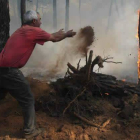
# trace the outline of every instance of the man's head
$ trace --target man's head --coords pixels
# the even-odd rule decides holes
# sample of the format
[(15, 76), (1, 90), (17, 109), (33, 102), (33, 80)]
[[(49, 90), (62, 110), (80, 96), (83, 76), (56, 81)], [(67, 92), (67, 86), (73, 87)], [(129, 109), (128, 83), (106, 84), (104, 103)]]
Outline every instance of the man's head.
[(24, 25), (28, 24), (29, 25), (36, 27), (41, 27), (39, 26), (43, 23), (41, 23), (41, 18), (39, 13), (35, 11), (31, 10), (29, 11), (27, 11), (24, 15)]

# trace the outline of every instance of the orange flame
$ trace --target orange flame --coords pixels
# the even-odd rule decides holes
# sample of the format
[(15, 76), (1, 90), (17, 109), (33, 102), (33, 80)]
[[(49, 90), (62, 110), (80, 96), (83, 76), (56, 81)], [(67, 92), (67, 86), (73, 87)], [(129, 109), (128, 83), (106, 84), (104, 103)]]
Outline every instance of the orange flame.
[(126, 82), (126, 79), (122, 79), (123, 82)]
[(109, 93), (105, 93), (105, 95), (109, 96)]
[[(139, 44), (138, 53), (138, 63), (137, 61), (138, 65), (138, 79), (140, 79), (140, 46)], [(138, 10), (138, 25), (136, 39), (137, 37), (138, 41), (140, 40), (138, 32), (139, 30), (139, 28), (140, 24), (139, 26), (140, 22), (139, 24), (140, 18), (139, 20), (140, 16), (140, 10)]]

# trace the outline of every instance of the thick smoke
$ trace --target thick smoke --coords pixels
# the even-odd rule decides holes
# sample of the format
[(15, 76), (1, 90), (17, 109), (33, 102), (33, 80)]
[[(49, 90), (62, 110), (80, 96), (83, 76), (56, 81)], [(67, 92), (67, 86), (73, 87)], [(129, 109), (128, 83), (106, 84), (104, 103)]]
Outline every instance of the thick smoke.
[[(94, 53), (94, 58), (96, 55), (100, 55), (103, 57), (110, 55), (110, 56), (114, 57), (114, 61), (122, 61), (122, 64), (104, 64), (104, 68), (100, 71), (103, 73), (112, 74), (116, 76), (120, 79), (128, 79), (137, 82), (137, 64), (138, 42), (135, 36), (137, 32), (137, 26), (138, 20), (137, 11), (140, 7), (140, 1), (138, 0), (92, 0), (81, 1), (79, 13), (79, 0), (70, 0), (70, 19), (69, 28), (77, 31), (81, 28), (88, 26), (94, 27), (96, 38), (90, 49), (93, 49)], [(76, 37), (72, 39), (67, 39), (59, 43), (53, 43), (49, 42), (42, 46), (37, 46), (34, 51), (31, 58), (23, 70), (24, 74), (31, 74), (34, 70), (34, 73), (42, 74), (42, 78), (43, 77), (49, 73), (51, 76), (55, 73), (62, 74), (64, 75), (67, 68), (66, 66), (67, 61), (76, 66), (78, 61), (82, 56), (80, 54), (82, 53), (77, 54), (73, 51), (73, 47), (77, 48), (82, 42), (84, 40), (76, 39)], [(42, 16), (42, 28), (49, 32), (53, 32), (53, 10), (51, 2), (45, 7), (41, 1), (40, 1), (38, 9)], [(65, 27), (65, 0), (57, 0), (57, 24), (58, 29)], [(20, 28), (20, 24), (17, 25), (14, 21), (18, 21), (15, 18), (15, 12), (13, 7), (15, 0), (10, 0), (11, 22), (11, 33), (16, 30), (19, 25)], [(35, 4), (28, 4), (28, 9), (35, 9)], [(80, 65), (84, 65), (85, 61), (84, 58)]]

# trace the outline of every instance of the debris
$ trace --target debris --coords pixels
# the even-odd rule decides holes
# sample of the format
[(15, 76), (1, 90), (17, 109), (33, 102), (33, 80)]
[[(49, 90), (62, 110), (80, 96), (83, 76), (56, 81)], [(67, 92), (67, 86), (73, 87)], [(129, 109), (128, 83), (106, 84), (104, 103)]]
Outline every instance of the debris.
[[(93, 60), (92, 61), (93, 51), (91, 50), (87, 59), (86, 57), (86, 64), (84, 67), (80, 67), (80, 59), (77, 65), (77, 68), (73, 66), (69, 63), (67, 64), (68, 68), (68, 69), (64, 78), (60, 79), (59, 78), (56, 82), (52, 82), (51, 85), (54, 90), (54, 92), (50, 93), (48, 96), (44, 97), (44, 96), (39, 99), (38, 98), (38, 102), (43, 109), (43, 110), (47, 112), (49, 111), (51, 116), (55, 116), (52, 114), (57, 114), (57, 117), (63, 115), (67, 113), (74, 114), (78, 118), (89, 124), (95, 126), (93, 125), (95, 124), (91, 121), (96, 114), (103, 114), (105, 110), (102, 109), (97, 107), (96, 102), (93, 101), (95, 97), (109, 98), (113, 100), (112, 105), (113, 106), (119, 108), (119, 113), (118, 111), (119, 116), (124, 118), (126, 119), (132, 116), (133, 112), (133, 109), (131, 109), (131, 104), (128, 110), (132, 110), (131, 112), (127, 111), (127, 107), (124, 106), (124, 102), (122, 99), (123, 97), (133, 95), (135, 94), (140, 95), (140, 89), (137, 84), (133, 84), (126, 82), (121, 81), (123, 80), (117, 80), (117, 78), (113, 76), (94, 72), (94, 66), (98, 64), (99, 68), (103, 68), (103, 63), (107, 62), (108, 63), (113, 63), (117, 64), (122, 62), (107, 61), (110, 59), (113, 59), (113, 57), (109, 57), (103, 58), (100, 56), (98, 56)], [(103, 124), (103, 127), (110, 123), (110, 120), (106, 120), (108, 121)], [(100, 125), (95, 125), (96, 126), (100, 127), (98, 126)]]

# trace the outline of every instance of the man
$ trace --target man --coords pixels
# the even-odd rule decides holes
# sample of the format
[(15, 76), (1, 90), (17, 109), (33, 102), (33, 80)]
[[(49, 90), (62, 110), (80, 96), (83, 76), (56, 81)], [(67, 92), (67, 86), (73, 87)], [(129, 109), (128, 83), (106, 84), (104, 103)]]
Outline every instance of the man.
[(24, 24), (21, 28), (17, 29), (9, 39), (6, 44), (0, 55), (0, 88), (5, 89), (7, 89), (14, 98), (18, 101), (22, 108), (24, 120), (24, 128), (25, 138), (30, 138), (35, 136), (41, 133), (43, 131), (40, 129), (36, 129), (35, 126), (35, 115), (34, 102), (34, 98), (29, 85), (22, 73), (19, 69), (25, 65), (33, 51), (36, 44), (36, 43), (42, 45), (46, 42), (48, 41), (57, 42), (62, 40), (68, 37), (73, 37), (76, 33), (71, 30), (65, 33), (64, 34), (63, 30), (59, 30), (58, 32), (51, 34), (50, 34), (39, 28), (41, 24), (41, 18), (39, 14), (34, 11), (30, 11), (26, 12), (24, 16)]

